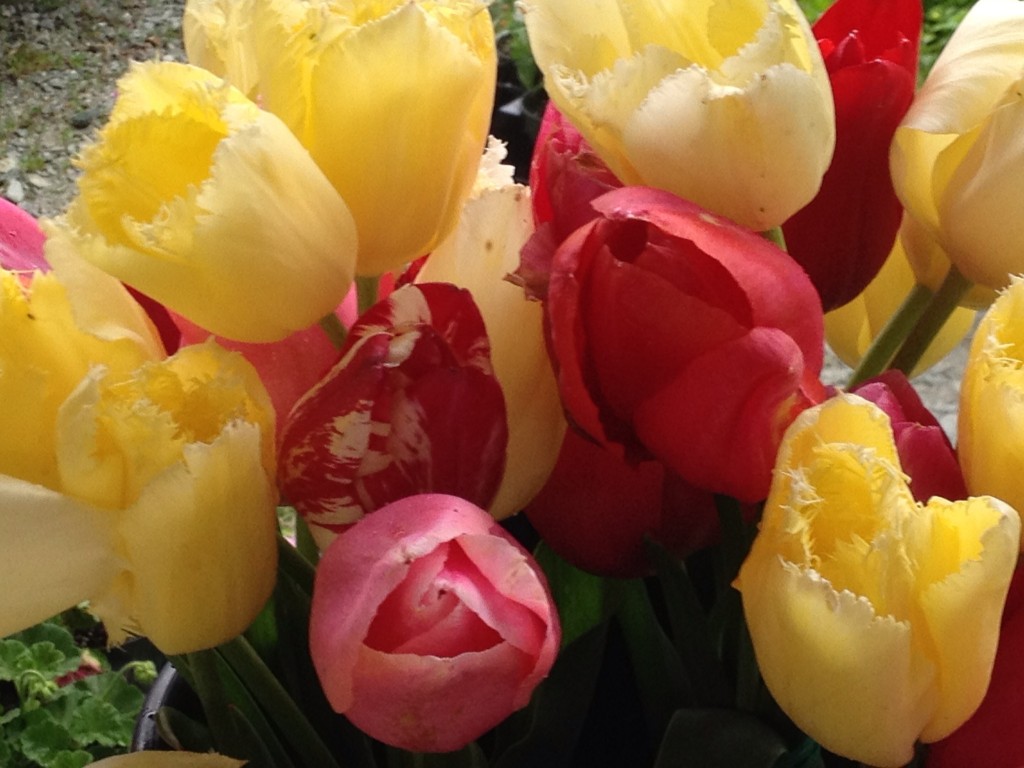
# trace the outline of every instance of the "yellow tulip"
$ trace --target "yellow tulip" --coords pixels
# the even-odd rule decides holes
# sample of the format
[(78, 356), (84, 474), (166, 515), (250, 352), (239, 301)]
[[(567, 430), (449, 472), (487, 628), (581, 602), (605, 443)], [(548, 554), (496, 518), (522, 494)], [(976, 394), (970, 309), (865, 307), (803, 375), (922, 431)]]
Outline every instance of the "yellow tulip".
[(189, 63), (204, 68), (225, 79), (248, 96), (255, 96), (258, 84), (258, 71), (255, 51), (251, 38), (251, 18), (254, 8), (252, 0), (187, 0), (182, 19), (182, 33), (184, 46)]
[(181, 653), (218, 644), (238, 634), (252, 621), (273, 588), (276, 560), (276, 492), (273, 481), (273, 410), (256, 373), (244, 359), (210, 343), (186, 348), (165, 360), (155, 333), (122, 285), (90, 265), (75, 260), (59, 239), (47, 253), (56, 273), (35, 276), (27, 287), (13, 274), (0, 271), (0, 431), (6, 436), (0, 454), (0, 557), (5, 566), (5, 588), (0, 596), (0, 636), (23, 629), (85, 600), (105, 623), (114, 643), (131, 633), (145, 634), (166, 653)]
[(92, 763), (93, 768), (241, 768), (246, 762), (220, 755), (209, 753), (147, 751), (111, 757)]
[(119, 95), (110, 119), (96, 142), (82, 153), (78, 194), (67, 211), (66, 223), (86, 259), (215, 334), (242, 341), (273, 341), (311, 325), (336, 308), (353, 279), (356, 244), (354, 225), (342, 199), (279, 118), (257, 108), (238, 91), (201, 68), (175, 63), (137, 64), (119, 83)]
[[(856, 367), (875, 339), (915, 285), (915, 275), (910, 265), (901, 239), (897, 238), (892, 251), (878, 274), (859, 296), (850, 302), (826, 314), (825, 325), (827, 342), (839, 358), (850, 367)], [(941, 360), (955, 348), (971, 329), (976, 313), (970, 309), (956, 308), (935, 336), (912, 373), (913, 377), (920, 374)]]
[(258, 0), (253, 19), (255, 45), (259, 55), (261, 101), (265, 108), (279, 115), (305, 146), (345, 200), (355, 217), (360, 247), (357, 270), (360, 275), (378, 275), (431, 251), (452, 229), (472, 186), (489, 127), (496, 79), (496, 56), (493, 30), (486, 5), (478, 0), (373, 0), (351, 3)]
[(533, 230), (529, 188), (512, 183), (512, 167), (500, 164), (505, 148), (492, 144), (482, 164), (477, 183), (454, 232), (430, 255), (417, 277), (417, 282), (449, 282), (470, 290), (484, 320), (491, 346), (491, 361), (505, 397), (509, 434), (505, 475), (489, 511), (498, 520), (520, 511), (540, 490), (555, 465), (566, 425), (554, 375), (544, 341), (542, 304), (525, 300), (522, 289), (503, 279), (519, 266), (519, 252)]
[(623, 183), (661, 187), (757, 231), (779, 225), (814, 197), (832, 157), (835, 134), (831, 88), (816, 41), (794, 0), (683, 0), (639, 4), (623, 0), (530, 0), (523, 5), (530, 43), (551, 97)]
[(967, 279), (994, 290), (1006, 287), (1010, 275), (1024, 272), (1024, 218), (1020, 217), (1019, 200), (1024, 193), (1024, 96), (1024, 6), (1017, 0), (980, 0), (970, 10), (942, 52), (895, 135), (890, 158), (894, 186), (908, 214), (922, 225)]
[(958, 425), (958, 453), (969, 492), (995, 496), (1020, 509), (1024, 509), (1024, 445), (1019, 437), (1024, 433), (1024, 281), (1016, 276), (1009, 286), (992, 305), (981, 321), (973, 339), (961, 386)]
[(875, 405), (852, 395), (840, 395), (800, 415), (784, 436), (759, 532), (737, 580), (759, 667), (774, 698), (801, 729), (829, 750), (873, 766), (902, 766), (912, 759), (915, 742), (940, 740), (961, 725), (980, 704), (989, 683), (1006, 593), (1016, 562), (1021, 520), (1011, 506), (987, 496), (952, 502), (934, 496), (926, 505), (915, 503), (900, 467), (888, 419)]

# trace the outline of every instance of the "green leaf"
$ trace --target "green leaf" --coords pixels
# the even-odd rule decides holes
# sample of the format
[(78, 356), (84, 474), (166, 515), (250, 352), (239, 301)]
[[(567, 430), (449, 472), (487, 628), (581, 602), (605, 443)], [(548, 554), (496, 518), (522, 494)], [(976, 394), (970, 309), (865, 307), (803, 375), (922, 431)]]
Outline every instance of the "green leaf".
[(56, 754), (53, 759), (45, 768), (82, 768), (93, 761), (93, 755), (84, 750), (74, 750), (72, 751), (62, 751)]
[(59, 753), (65, 751), (73, 751), (79, 746), (66, 728), (47, 713), (41, 710), (36, 710), (31, 714), (34, 721), (27, 726), (21, 735), (20, 742), (21, 750), (26, 757), (44, 766), (49, 766)]
[(613, 597), (608, 580), (576, 568), (558, 556), (542, 541), (534, 553), (548, 580), (552, 595), (557, 607), (562, 629), (562, 644), (563, 648), (608, 618), (613, 609)]
[(787, 746), (781, 736), (756, 717), (737, 710), (723, 709), (684, 709), (676, 712), (669, 723), (653, 768), (772, 768), (787, 752)]
[(67, 727), (68, 731), (77, 742), (83, 746), (94, 744), (105, 746), (117, 746), (126, 747), (130, 744), (132, 731), (134, 726), (134, 718), (127, 717), (108, 701), (93, 697), (86, 697), (72, 711)]
[(586, 632), (561, 650), (549, 675), (536, 690), (527, 711), (530, 717), (530, 728), (519, 740), (508, 747), (494, 763), (495, 768), (532, 768), (536, 766), (555, 767), (569, 762), (590, 708), (604, 655), (608, 624), (601, 623)]

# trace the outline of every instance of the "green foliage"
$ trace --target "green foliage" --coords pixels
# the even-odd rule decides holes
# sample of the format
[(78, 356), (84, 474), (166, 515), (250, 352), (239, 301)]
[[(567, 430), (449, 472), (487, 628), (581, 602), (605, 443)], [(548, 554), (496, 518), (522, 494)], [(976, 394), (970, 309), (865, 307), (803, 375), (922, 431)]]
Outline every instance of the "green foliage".
[(0, 701), (0, 764), (8, 768), (80, 768), (96, 759), (125, 751), (130, 742), (132, 731), (143, 701), (143, 692), (128, 680), (128, 675), (138, 672), (140, 678), (151, 679), (155, 671), (151, 662), (134, 662), (117, 671), (111, 669), (108, 661), (96, 652), (84, 651), (77, 646), (71, 633), (56, 620), (36, 626), (0, 641), (0, 682), (6, 689)]
[(928, 73), (948, 40), (963, 18), (967, 11), (973, 4), (974, 0), (925, 0), (925, 19), (921, 42), (920, 63), (919, 71), (921, 80)]

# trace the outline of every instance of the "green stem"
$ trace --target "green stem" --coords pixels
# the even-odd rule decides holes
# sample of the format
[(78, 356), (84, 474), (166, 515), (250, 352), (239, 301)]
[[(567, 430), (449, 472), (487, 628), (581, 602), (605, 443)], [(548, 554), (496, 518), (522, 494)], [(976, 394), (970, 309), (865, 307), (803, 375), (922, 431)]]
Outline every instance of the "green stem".
[(932, 297), (920, 318), (892, 360), (891, 367), (902, 371), (908, 375), (916, 366), (933, 340), (972, 285), (953, 265), (937, 292)]
[(219, 751), (232, 756), (241, 757), (247, 754), (238, 743), (238, 733), (229, 713), (229, 700), (217, 667), (217, 659), (214, 651), (205, 650), (187, 654), (185, 657), (189, 673), (189, 682), (198, 696), (215, 745)]
[(322, 328), (335, 348), (341, 349), (344, 344), (347, 337), (347, 330), (336, 314), (331, 313), (320, 319), (319, 323)]
[(911, 291), (874, 340), (847, 383), (847, 387), (851, 388), (887, 369), (894, 355), (919, 321), (934, 295), (929, 288), (918, 284)]
[(783, 231), (779, 225), (761, 233), (763, 237), (778, 246), (781, 250), (786, 251), (787, 249)]
[(357, 300), (358, 314), (361, 315), (368, 309), (374, 305), (377, 301), (380, 277), (378, 276), (368, 276), (370, 277), (356, 276)]
[(315, 566), (310, 562), (293, 546), (282, 536), (278, 536), (279, 566), (282, 572), (290, 576), (301, 589), (308, 595), (312, 594), (315, 575)]
[(320, 768), (340, 768), (334, 757), (296, 703), (244, 637), (238, 637), (218, 647), (217, 651), (246, 683), (255, 698), (266, 712), (271, 722), (276, 724), (303, 764)]

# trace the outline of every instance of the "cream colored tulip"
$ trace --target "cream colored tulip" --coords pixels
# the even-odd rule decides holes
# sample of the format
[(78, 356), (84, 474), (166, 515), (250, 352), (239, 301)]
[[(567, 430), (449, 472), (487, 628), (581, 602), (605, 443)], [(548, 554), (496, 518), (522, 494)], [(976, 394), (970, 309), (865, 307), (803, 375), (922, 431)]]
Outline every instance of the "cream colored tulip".
[(523, 290), (503, 279), (519, 266), (519, 252), (533, 230), (529, 188), (512, 183), (512, 167), (500, 164), (506, 150), (493, 143), (484, 159), (476, 185), (454, 232), (431, 254), (417, 277), (417, 282), (449, 282), (470, 290), (486, 324), (494, 370), (505, 396), (509, 433), (505, 475), (489, 511), (499, 520), (520, 511), (541, 488), (555, 465), (566, 425), (555, 379), (544, 341), (542, 304), (524, 299)]
[[(825, 314), (826, 339), (831, 348), (844, 363), (855, 368), (889, 320), (915, 286), (915, 275), (909, 264), (902, 241), (898, 238), (882, 269), (860, 295), (846, 305)], [(964, 308), (956, 308), (933, 339), (911, 374), (915, 377), (937, 363), (953, 350), (969, 332), (975, 320), (975, 311)], [(932, 249), (926, 252), (941, 255), (941, 251)]]
[(485, 4), (476, 0), (377, 0), (355, 3), (284, 0), (257, 0), (253, 21), (259, 58), (261, 103), (285, 121), (344, 198), (355, 218), (360, 247), (357, 272), (369, 276), (392, 270), (432, 250), (452, 230), (472, 186), (490, 121), (496, 78), (496, 53), (492, 24)]
[(1024, 444), (1020, 439), (1024, 431), (1024, 279), (1016, 277), (985, 314), (974, 336), (962, 380), (958, 424), (958, 454), (969, 492), (995, 496), (1020, 509), (1024, 509)]
[(974, 712), (987, 690), (999, 633), (1000, 617), (1017, 556), (1021, 522), (1013, 508), (995, 498), (979, 497), (953, 502), (934, 497), (925, 505), (915, 503), (901, 469), (887, 416), (876, 406), (853, 395), (840, 395), (803, 413), (788, 429), (779, 452), (774, 479), (757, 536), (737, 580), (759, 667), (767, 686), (782, 708), (804, 732), (833, 752), (873, 766), (903, 766), (913, 757), (915, 741), (933, 742), (951, 733)]
[(946, 46), (896, 132), (891, 152), (893, 184), (908, 214), (920, 223), (967, 279), (991, 289), (1006, 287), (1009, 275), (1024, 272), (1024, 218), (1020, 214), (1019, 200), (1024, 193), (1024, 54), (1024, 6), (1017, 0), (980, 0), (971, 9)]
[(343, 200), (281, 121), (205, 70), (175, 62), (137, 65), (119, 81), (119, 96), (109, 121), (95, 142), (82, 153), (78, 193), (68, 210), (65, 223), (87, 260), (217, 335), (241, 341), (270, 342), (311, 325), (335, 309), (349, 288), (354, 274), (356, 240), (354, 224)]
[(55, 274), (36, 275), (27, 287), (13, 274), (0, 271), (0, 429), (6, 437), (0, 456), (0, 557), (4, 565), (5, 588), (0, 596), (0, 636), (21, 630), (85, 600), (105, 623), (113, 643), (131, 634), (146, 634), (164, 653), (180, 653), (217, 645), (245, 630), (270, 594), (276, 577), (276, 530), (272, 406), (255, 372), (244, 359), (210, 343), (185, 348), (167, 360), (146, 317), (118, 281), (76, 259), (60, 238), (47, 244)]
[(794, 0), (684, 0), (638, 4), (621, 0), (529, 0), (523, 4), (531, 46), (551, 97), (623, 183), (661, 187), (752, 229), (763, 230), (779, 225), (812, 199), (831, 160), (835, 138), (834, 113), (830, 83), (814, 36)]
[(255, 9), (252, 0), (187, 0), (182, 19), (182, 33), (184, 46), (188, 60), (192, 64), (204, 68), (225, 79), (248, 96), (253, 97), (257, 93), (258, 71), (256, 53), (252, 40), (252, 15)]

